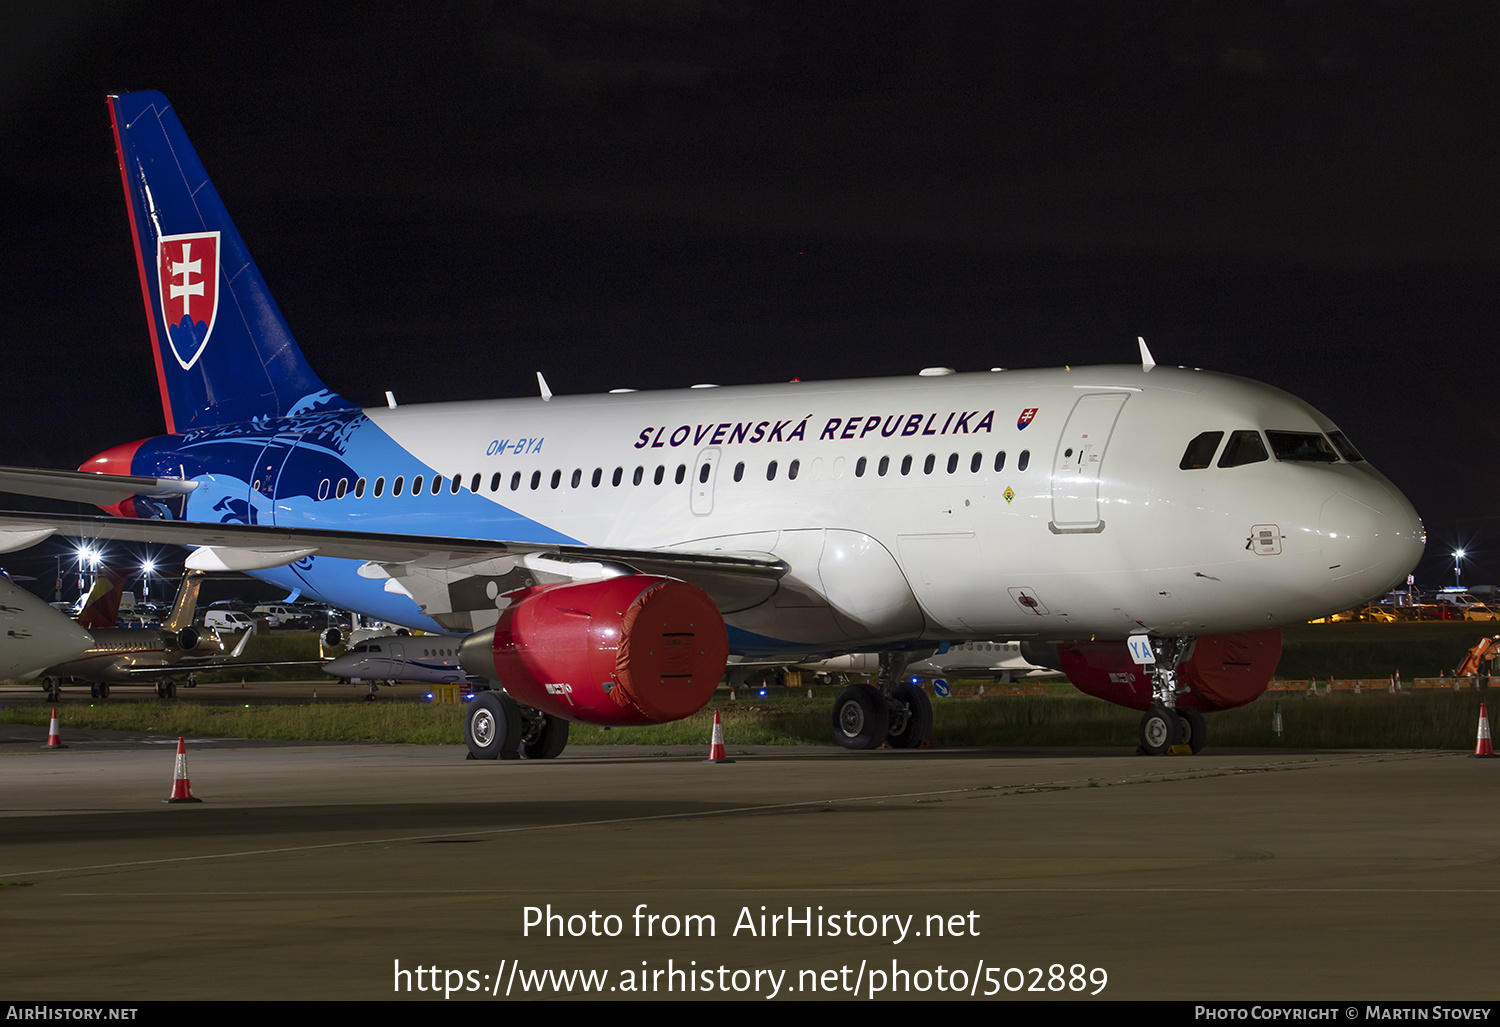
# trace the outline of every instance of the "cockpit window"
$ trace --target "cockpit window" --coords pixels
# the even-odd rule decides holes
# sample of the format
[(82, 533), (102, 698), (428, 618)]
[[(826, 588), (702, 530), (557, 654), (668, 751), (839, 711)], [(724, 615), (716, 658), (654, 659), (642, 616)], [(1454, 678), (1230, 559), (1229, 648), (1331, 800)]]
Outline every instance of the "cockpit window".
[(1350, 443), (1341, 431), (1333, 431), (1328, 433), (1329, 438), (1342, 457), (1349, 462), (1360, 462), (1364, 459), (1357, 449)]
[(1278, 460), (1297, 462), (1338, 462), (1338, 455), (1327, 439), (1321, 434), (1304, 432), (1266, 431), (1274, 453)]
[(1186, 470), (1208, 468), (1212, 462), (1213, 457), (1224, 434), (1222, 431), (1208, 431), (1200, 434), (1189, 443), (1179, 463), (1179, 468)]
[(1259, 433), (1253, 430), (1238, 430), (1231, 433), (1223, 453), (1218, 462), (1218, 467), (1223, 468), (1233, 467), (1269, 460), (1269, 455)]

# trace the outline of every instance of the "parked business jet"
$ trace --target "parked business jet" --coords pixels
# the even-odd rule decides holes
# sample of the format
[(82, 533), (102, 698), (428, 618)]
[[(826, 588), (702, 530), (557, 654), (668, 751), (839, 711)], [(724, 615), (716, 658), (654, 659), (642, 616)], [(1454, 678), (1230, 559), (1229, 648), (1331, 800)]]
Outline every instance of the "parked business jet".
[(470, 755), (487, 758), (559, 751), (569, 721), (625, 725), (683, 718), (706, 704), (731, 653), (786, 661), (857, 651), (881, 652), (881, 687), (853, 686), (836, 701), (834, 731), (848, 748), (917, 744), (927, 699), (903, 680), (905, 662), (946, 642), (1000, 638), (1056, 643), (1070, 678), (1147, 712), (1142, 744), (1158, 753), (1182, 737), (1175, 708), (1246, 703), (1266, 687), (1279, 653), (1279, 627), (1382, 595), (1417, 563), (1426, 537), (1413, 507), (1315, 408), (1279, 390), (1237, 377), (1155, 365), (1142, 342), (1140, 365), (957, 374), (934, 368), (912, 377), (555, 397), (541, 380), (538, 398), (361, 409), (332, 391), (308, 366), (175, 114), (161, 93), (143, 92), (108, 99), (168, 434), (106, 449), (77, 472), (4, 470), (0, 488), (96, 503), (116, 518), (4, 517), (3, 549), (23, 548), (55, 533), (197, 545), (190, 567), (240, 570), (391, 623), (463, 635), (461, 665), (504, 688), (478, 694), (467, 718)]
[(352, 642), (346, 651), (328, 660), (320, 668), (324, 673), (348, 682), (364, 682), (370, 685), (369, 699), (376, 698), (376, 684), (381, 681), (401, 681), (425, 684), (466, 684), (473, 682), (488, 688), (488, 682), (473, 678), (459, 663), (460, 640), (450, 636), (439, 635), (383, 634)]
[(51, 664), (75, 655), (94, 643), (88, 630), (0, 574), (0, 679), (28, 679), (38, 676)]
[[(903, 670), (908, 678), (931, 680), (962, 679), (983, 679), (1004, 683), (1027, 679), (1062, 676), (1060, 669), (1030, 662), (1023, 653), (1021, 641), (970, 640), (951, 644), (924, 659), (914, 659)], [(800, 669), (813, 671), (822, 681), (834, 674), (876, 675), (879, 671), (878, 653), (855, 653), (797, 665)]]
[[(189, 571), (178, 591), (173, 610), (159, 628), (94, 628), (91, 645), (49, 665), (41, 677), (50, 700), (58, 701), (63, 685), (88, 685), (92, 698), (109, 698), (111, 686), (153, 684), (158, 698), (175, 698), (178, 679), (185, 679), (188, 688), (196, 685), (196, 672), (213, 664), (225, 649), (215, 629), (195, 627), (193, 623), (204, 571)], [(240, 657), (250, 636), (247, 631), (230, 657)]]

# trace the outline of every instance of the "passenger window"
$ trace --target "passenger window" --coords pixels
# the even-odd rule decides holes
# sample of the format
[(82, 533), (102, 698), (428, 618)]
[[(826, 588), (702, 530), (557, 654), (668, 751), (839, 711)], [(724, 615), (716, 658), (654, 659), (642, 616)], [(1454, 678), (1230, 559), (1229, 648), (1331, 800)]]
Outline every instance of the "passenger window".
[(550, 483), (550, 488), (555, 490), (560, 486), (561, 480), (561, 473), (560, 469), (555, 469), (551, 476)]
[[(490, 491), (494, 492), (498, 491), (502, 480), (502, 472), (495, 472), (492, 477), (490, 484)], [(513, 481), (518, 481), (520, 472), (514, 472)], [(516, 486), (513, 482), (512, 491)]]
[(1029, 450), (1023, 450), (1018, 457), (1017, 468), (1018, 472), (1024, 472), (1027, 468), (1029, 464)]
[(700, 483), (706, 483), (708, 479), (712, 465), (706, 461), (701, 465), (698, 477)]
[(632, 481), (634, 486), (639, 486), (643, 479), (643, 466), (638, 466), (634, 472)]
[[(457, 494), (461, 488), (461, 477), (458, 473), (451, 478), (450, 490), (450, 494)], [(478, 479), (478, 475), (475, 475), (474, 488), (470, 491), (477, 491)]]
[(664, 477), (664, 465), (659, 465), (655, 472), (654, 479), (654, 484), (661, 485)]
[(619, 487), (623, 479), (623, 468), (617, 467), (614, 471), (612, 477), (612, 487)]
[(385, 480), (383, 476), (379, 476), (375, 482), (373, 492), (373, 497), (378, 498), (381, 496), (384, 488)]
[(768, 463), (766, 474), (767, 481), (772, 481), (775, 479), (777, 470), (777, 461), (773, 460)]
[(1213, 457), (1224, 434), (1222, 431), (1210, 431), (1201, 433), (1190, 441), (1179, 463), (1179, 468), (1184, 470), (1203, 469), (1211, 465)]
[(933, 471), (935, 463), (935, 457), (933, 454), (929, 454), (926, 458), (924, 464), (924, 474), (930, 475)]
[(531, 478), (530, 487), (531, 490), (536, 490), (540, 488), (541, 474), (540, 470), (535, 470)]
[(345, 497), (347, 490), (347, 486), (348, 482), (346, 478), (341, 478), (338, 483), (336, 490), (336, 498), (341, 499)]
[(910, 473), (912, 462), (912, 457), (909, 454), (902, 459), (900, 473), (904, 476)]
[(598, 488), (602, 480), (602, 468), (596, 468), (591, 477), (591, 487)]
[(980, 471), (982, 464), (982, 454), (976, 452), (972, 458), (970, 467), (971, 473), (977, 473)]
[(889, 467), (889, 456), (883, 456), (880, 460), (878, 467), (878, 476), (884, 476), (887, 474)]
[(354, 493), (356, 499), (362, 498), (366, 487), (366, 479), (362, 477), (356, 480)]
[[(423, 478), (422, 474), (414, 477), (412, 484), (411, 494), (415, 496), (419, 495), (422, 489)], [(395, 494), (400, 494), (399, 479)]]
[[(517, 471), (513, 473), (510, 484), (510, 491), (516, 491), (519, 489), (522, 477), (521, 472)], [(495, 491), (498, 487), (499, 481), (499, 476), (498, 472), (495, 479), (492, 483), (491, 491)]]
[(742, 480), (745, 467), (744, 462), (738, 462), (734, 472), (734, 481), (739, 482)]
[[(475, 472), (471, 480), (470, 491), (477, 494), (480, 491), (482, 479), (481, 473)], [(498, 488), (498, 476), (495, 484)], [(493, 487), (491, 491), (496, 491)]]
[(1217, 466), (1223, 468), (1239, 466), (1269, 460), (1269, 455), (1257, 430), (1239, 430), (1230, 433), (1229, 439), (1219, 460)]
[(1005, 465), (1006, 455), (1005, 451), (1001, 451), (996, 454), (994, 465), (994, 470), (997, 472), (1003, 471)]
[(867, 466), (867, 460), (865, 457), (861, 457), (856, 461), (855, 473), (856, 477), (863, 477)]
[(680, 464), (676, 471), (675, 478), (675, 484), (681, 484), (684, 482), (686, 474), (686, 469), (685, 465)]
[(582, 474), (581, 469), (575, 469), (570, 478), (570, 488), (578, 488), (582, 480)]
[(800, 461), (795, 459), (789, 464), (788, 471), (788, 480), (795, 480), (798, 475), (800, 465)]

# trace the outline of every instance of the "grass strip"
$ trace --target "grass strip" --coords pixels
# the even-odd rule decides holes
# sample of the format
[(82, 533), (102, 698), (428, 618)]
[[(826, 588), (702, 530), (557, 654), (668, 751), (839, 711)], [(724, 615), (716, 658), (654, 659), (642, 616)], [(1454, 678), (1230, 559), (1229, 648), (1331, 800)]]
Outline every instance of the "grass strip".
[[(1263, 697), (1247, 707), (1208, 715), (1209, 747), (1280, 746), (1300, 748), (1399, 748), (1473, 750), (1480, 700), (1489, 693), (1432, 690), (1418, 693)], [(310, 741), (463, 744), (463, 705), (386, 702), (283, 705), (212, 706), (188, 702), (65, 704), (60, 708), (64, 729), (107, 729), (158, 734)], [(942, 746), (1091, 746), (1135, 748), (1140, 714), (1090, 697), (1075, 695), (934, 700), (933, 742)], [(811, 700), (800, 695), (719, 703), (728, 745), (832, 745), (832, 693)], [(574, 724), (568, 744), (709, 745), (713, 707), (684, 720), (646, 727), (609, 729)], [(48, 724), (51, 706), (13, 706), (0, 709), (0, 723)], [(1275, 704), (1281, 704), (1284, 733), (1278, 741), (1270, 730)]]

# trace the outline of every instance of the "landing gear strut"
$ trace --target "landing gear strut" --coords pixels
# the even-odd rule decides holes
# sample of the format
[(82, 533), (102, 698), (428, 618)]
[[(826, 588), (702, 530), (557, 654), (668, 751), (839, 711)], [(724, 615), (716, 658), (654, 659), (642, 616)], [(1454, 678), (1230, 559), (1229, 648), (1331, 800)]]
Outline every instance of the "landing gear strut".
[(1147, 755), (1165, 755), (1173, 745), (1188, 745), (1193, 753), (1201, 751), (1206, 737), (1206, 727), (1202, 715), (1195, 710), (1177, 709), (1177, 697), (1188, 690), (1178, 684), (1178, 675), (1181, 664), (1191, 657), (1195, 640), (1191, 635), (1148, 638), (1154, 660), (1150, 667), (1154, 705), (1143, 715), (1140, 725), (1140, 751)]
[(925, 740), (932, 728), (932, 711), (930, 701), (921, 687), (904, 680), (905, 667), (914, 659), (924, 658), (928, 654), (896, 651), (880, 653), (880, 682), (878, 688), (859, 683), (849, 685), (840, 694), (833, 709), (833, 732), (840, 745), (849, 749), (869, 749), (887, 745), (893, 748), (916, 748)]
[(560, 755), (566, 745), (571, 723), (560, 718), (542, 713), (528, 714), (535, 711), (522, 710), (526, 721), (520, 737), (518, 752), (521, 759), (552, 759)]

